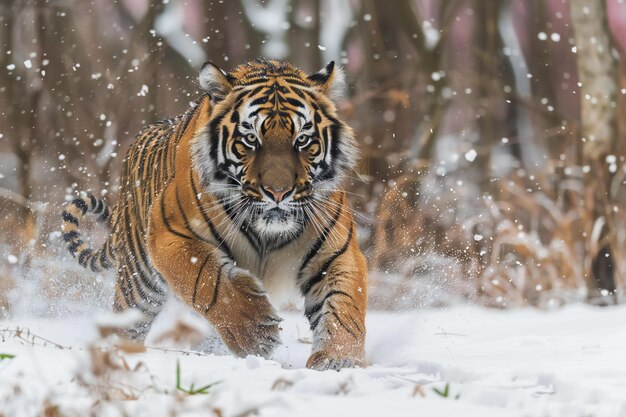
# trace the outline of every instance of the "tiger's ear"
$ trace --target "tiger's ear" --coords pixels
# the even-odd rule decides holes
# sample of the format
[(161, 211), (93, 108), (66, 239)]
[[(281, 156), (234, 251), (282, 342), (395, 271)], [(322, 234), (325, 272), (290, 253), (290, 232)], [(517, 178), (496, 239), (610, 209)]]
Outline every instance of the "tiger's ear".
[(325, 67), (318, 72), (310, 75), (307, 78), (313, 85), (320, 89), (322, 93), (326, 94), (330, 99), (336, 103), (343, 98), (346, 87), (345, 76), (343, 70), (335, 65), (335, 61), (330, 61)]
[(202, 67), (200, 71), (199, 78), (200, 85), (203, 90), (208, 93), (213, 103), (216, 103), (224, 99), (225, 96), (229, 93), (233, 86), (226, 73), (211, 62), (206, 62)]

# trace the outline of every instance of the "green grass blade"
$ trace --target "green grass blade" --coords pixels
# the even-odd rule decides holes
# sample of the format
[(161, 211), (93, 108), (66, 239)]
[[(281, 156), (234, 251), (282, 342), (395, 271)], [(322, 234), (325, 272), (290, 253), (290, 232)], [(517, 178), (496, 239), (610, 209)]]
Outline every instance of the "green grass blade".
[(450, 385), (451, 384), (447, 383), (446, 384), (442, 392), (441, 390), (440, 390), (434, 387), (432, 389), (435, 393), (444, 398), (448, 398)]
[(179, 360), (177, 360), (176, 371), (176, 388), (180, 390), (182, 390), (181, 386), (180, 371), (180, 364)]
[(221, 382), (221, 381), (214, 382), (198, 388), (197, 389), (195, 383), (192, 383), (189, 388), (182, 387), (181, 382), (181, 374), (180, 363), (177, 359), (176, 372), (176, 389), (189, 395), (204, 394), (208, 394), (210, 389), (217, 384)]

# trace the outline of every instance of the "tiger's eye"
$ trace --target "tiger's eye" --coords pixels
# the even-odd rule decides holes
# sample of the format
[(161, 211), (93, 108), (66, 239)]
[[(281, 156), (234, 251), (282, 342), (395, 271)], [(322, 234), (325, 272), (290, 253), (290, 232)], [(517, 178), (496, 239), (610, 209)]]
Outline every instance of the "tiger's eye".
[(241, 142), (246, 146), (255, 150), (258, 145), (258, 140), (257, 136), (253, 133), (249, 133), (240, 138)]
[(312, 141), (312, 137), (307, 135), (302, 135), (296, 138), (296, 145), (301, 147), (305, 146), (311, 142)]

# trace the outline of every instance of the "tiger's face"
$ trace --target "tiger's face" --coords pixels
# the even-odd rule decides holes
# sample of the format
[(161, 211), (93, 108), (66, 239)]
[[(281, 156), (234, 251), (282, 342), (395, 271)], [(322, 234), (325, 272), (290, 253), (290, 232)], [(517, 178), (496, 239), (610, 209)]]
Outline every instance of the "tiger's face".
[(206, 191), (218, 195), (222, 204), (235, 215), (235, 223), (252, 228), (259, 236), (269, 239), (279, 236), (286, 238), (297, 236), (312, 219), (329, 216), (320, 213), (328, 195), (338, 189), (346, 172), (353, 167), (356, 156), (355, 142), (351, 129), (337, 117), (333, 99), (343, 86), (343, 76), (332, 61), (318, 73), (307, 75), (289, 64), (272, 61), (257, 61), (238, 67), (228, 75), (210, 63), (201, 69), (200, 82), (214, 104), (211, 119), (193, 149), (194, 164), (200, 175)]

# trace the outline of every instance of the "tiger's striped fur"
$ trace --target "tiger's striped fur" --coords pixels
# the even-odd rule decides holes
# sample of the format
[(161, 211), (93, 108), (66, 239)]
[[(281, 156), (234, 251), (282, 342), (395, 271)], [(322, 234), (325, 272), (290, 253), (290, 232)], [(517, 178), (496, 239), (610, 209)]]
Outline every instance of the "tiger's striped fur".
[(363, 364), (366, 302), (366, 265), (355, 238), (355, 225), (340, 182), (357, 158), (352, 130), (337, 118), (333, 99), (343, 76), (332, 62), (319, 72), (309, 75), (287, 63), (261, 60), (242, 65), (228, 74), (207, 63), (200, 72), (200, 83), (206, 94), (188, 111), (177, 118), (147, 127), (133, 142), (124, 161), (120, 198), (112, 211), (110, 237), (100, 251), (93, 251), (81, 240), (77, 230), (78, 220), (88, 211), (97, 211), (99, 201), (91, 198), (73, 200), (63, 213), (65, 238), (82, 265), (97, 271), (114, 265), (117, 269), (115, 309), (119, 311), (134, 307), (144, 313), (145, 320), (127, 331), (134, 338), (142, 341), (155, 317), (161, 311), (168, 289), (208, 319), (232, 352), (240, 356), (250, 354), (269, 355), (279, 342), (279, 318), (268, 298), (288, 284), (298, 288), (305, 300), (305, 312), (314, 335), (313, 351), (306, 366), (317, 369), (332, 369)]
[(77, 257), (80, 265), (90, 269), (95, 272), (100, 272), (104, 270), (112, 268), (115, 260), (109, 238), (105, 243), (101, 249), (97, 251), (93, 251), (82, 239), (78, 229), (79, 225), (79, 221), (87, 212), (98, 216), (97, 220), (101, 222), (106, 222), (109, 218), (110, 212), (108, 207), (104, 201), (96, 198), (90, 194), (87, 197), (74, 199), (66, 208), (62, 213), (63, 224), (62, 231), (63, 240), (68, 244), (68, 248), (73, 257)]

